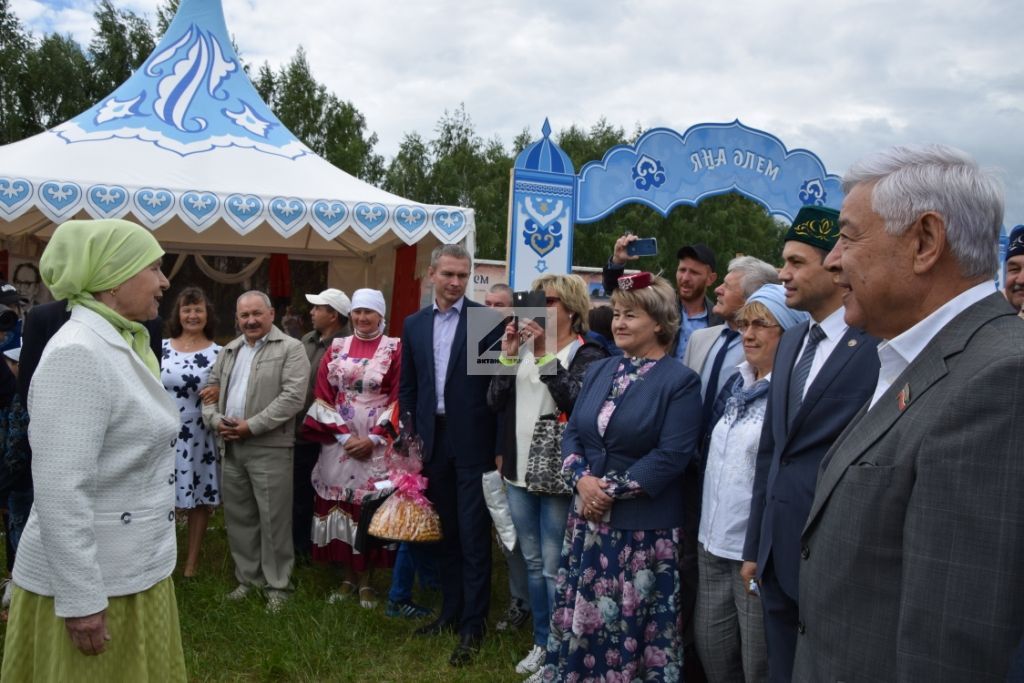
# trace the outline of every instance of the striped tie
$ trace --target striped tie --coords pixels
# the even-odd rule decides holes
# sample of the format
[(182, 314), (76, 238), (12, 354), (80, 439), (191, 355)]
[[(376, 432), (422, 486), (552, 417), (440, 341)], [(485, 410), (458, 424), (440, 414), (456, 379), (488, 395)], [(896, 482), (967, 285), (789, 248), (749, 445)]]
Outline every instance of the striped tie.
[(818, 324), (813, 324), (810, 328), (807, 342), (802, 354), (794, 367), (789, 388), (788, 405), (788, 424), (792, 424), (803, 400), (804, 390), (814, 358), (817, 345), (827, 336)]

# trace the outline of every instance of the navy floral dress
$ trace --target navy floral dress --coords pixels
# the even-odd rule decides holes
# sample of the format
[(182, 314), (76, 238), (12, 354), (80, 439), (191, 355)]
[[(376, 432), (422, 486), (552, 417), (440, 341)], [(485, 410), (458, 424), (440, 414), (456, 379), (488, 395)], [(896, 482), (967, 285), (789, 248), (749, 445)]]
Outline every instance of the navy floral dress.
[[(537, 677), (544, 681), (627, 683), (634, 681), (680, 681), (682, 676), (681, 617), (679, 607), (680, 580), (676, 563), (681, 529), (618, 530), (603, 522), (591, 523), (570, 509), (557, 584), (545, 665)], [(597, 418), (599, 431), (603, 436), (612, 414), (632, 383), (652, 369), (656, 361), (623, 359), (613, 380), (611, 390)], [(629, 480), (624, 473), (608, 472), (604, 478), (611, 485), (605, 491), (618, 500), (645, 494), (637, 482)], [(584, 458), (580, 454), (569, 454), (563, 466), (573, 485), (590, 471)]]
[(181, 418), (181, 427), (176, 444), (176, 507), (190, 509), (200, 505), (216, 506), (220, 504), (218, 465), (219, 457), (214, 435), (208, 431), (202, 421), (201, 402), (198, 393), (205, 386), (214, 361), (222, 348), (214, 343), (205, 349), (195, 352), (182, 353), (171, 348), (169, 340), (164, 339), (162, 345), (161, 379), (165, 388), (178, 407)]

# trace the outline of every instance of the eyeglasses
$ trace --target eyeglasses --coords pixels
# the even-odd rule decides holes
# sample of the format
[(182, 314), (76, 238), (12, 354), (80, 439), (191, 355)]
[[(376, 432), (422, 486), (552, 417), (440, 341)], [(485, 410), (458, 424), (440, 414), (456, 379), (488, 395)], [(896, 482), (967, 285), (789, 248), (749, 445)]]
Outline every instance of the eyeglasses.
[(765, 329), (777, 327), (781, 327), (776, 323), (772, 323), (766, 320), (758, 318), (759, 319), (747, 320), (741, 320), (736, 322), (736, 326), (739, 331), (744, 332), (751, 326), (757, 329)]

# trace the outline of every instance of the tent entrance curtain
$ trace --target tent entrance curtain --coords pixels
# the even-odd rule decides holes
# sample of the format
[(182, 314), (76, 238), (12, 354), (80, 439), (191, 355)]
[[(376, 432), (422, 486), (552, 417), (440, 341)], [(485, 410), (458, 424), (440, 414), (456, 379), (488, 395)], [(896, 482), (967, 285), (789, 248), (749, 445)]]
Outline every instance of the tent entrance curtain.
[(168, 276), (168, 280), (173, 280), (180, 270), (189, 256), (193, 257), (197, 266), (203, 274), (218, 283), (232, 285), (247, 282), (263, 263), (266, 257), (257, 257), (252, 259), (249, 264), (236, 273), (224, 273), (209, 264), (201, 254), (181, 253), (177, 258)]

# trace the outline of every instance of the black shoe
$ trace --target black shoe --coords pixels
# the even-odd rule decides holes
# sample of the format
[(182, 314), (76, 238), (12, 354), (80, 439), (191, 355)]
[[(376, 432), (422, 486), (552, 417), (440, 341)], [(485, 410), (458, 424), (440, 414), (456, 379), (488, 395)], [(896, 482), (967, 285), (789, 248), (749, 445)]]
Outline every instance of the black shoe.
[(456, 622), (441, 618), (437, 619), (416, 629), (414, 633), (421, 636), (434, 636), (455, 633), (456, 629)]
[(461, 634), (459, 643), (453, 651), (450, 657), (449, 662), (451, 666), (458, 667), (469, 665), (475, 656), (479, 651), (484, 637), (480, 634)]

